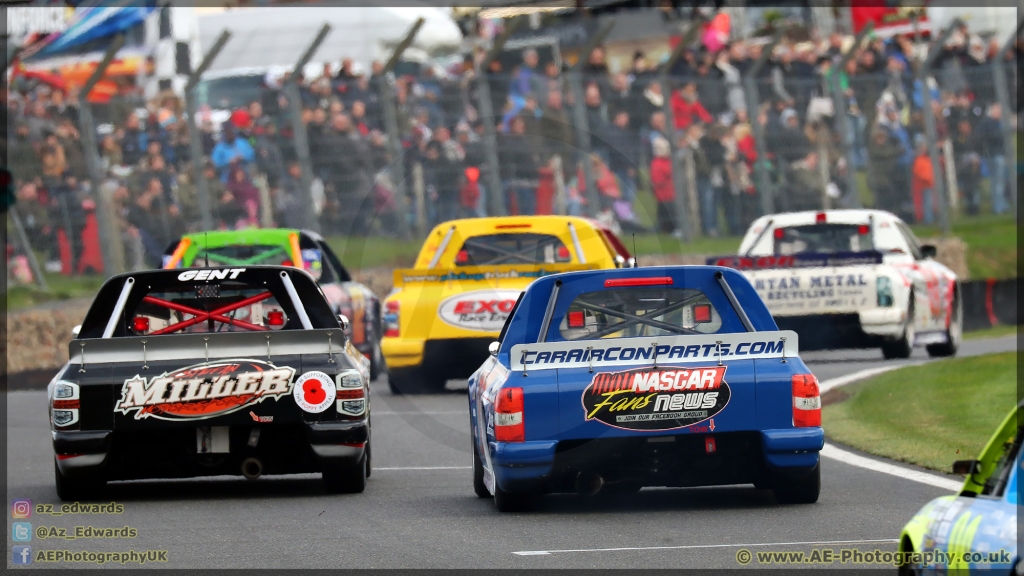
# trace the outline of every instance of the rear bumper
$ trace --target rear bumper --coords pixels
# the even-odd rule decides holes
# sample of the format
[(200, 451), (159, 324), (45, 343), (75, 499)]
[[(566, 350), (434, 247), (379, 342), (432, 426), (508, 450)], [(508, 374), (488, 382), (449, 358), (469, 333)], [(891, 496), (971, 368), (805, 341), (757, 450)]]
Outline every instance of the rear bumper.
[[(241, 462), (249, 457), (259, 458), (264, 464), (264, 474), (285, 474), (323, 471), (323, 467), (354, 465), (363, 458), (369, 438), (368, 420), (357, 420), (253, 426), (231, 426), (229, 433), (229, 452), (221, 454), (197, 454), (195, 448), (195, 428), (188, 427), (138, 431), (53, 431), (53, 445), (57, 464), (64, 475), (99, 474), (110, 480), (127, 479), (186, 477), (241, 474)], [(249, 441), (253, 430), (259, 430), (256, 446), (250, 446)]]
[(391, 337), (386, 337), (381, 339), (381, 349), (389, 368), (395, 368), (414, 367), (422, 365), (424, 345), (425, 340), (415, 339), (407, 339)]
[(878, 308), (871, 310), (863, 311), (858, 313), (862, 330), (867, 334), (889, 338), (897, 338), (902, 336), (904, 326), (906, 319), (906, 310), (895, 308)]
[(496, 339), (497, 334), (479, 337), (440, 339), (412, 340), (396, 338), (386, 338), (382, 340), (382, 350), (389, 368), (410, 368), (421, 367), (433, 375), (442, 376), (446, 379), (464, 379), (472, 375), (489, 357), (488, 346)]
[(902, 333), (902, 325), (898, 319), (895, 324), (889, 322), (890, 316), (898, 318), (901, 312), (897, 309), (881, 309), (855, 313), (806, 315), (796, 316), (774, 316), (780, 330), (793, 330), (799, 335), (801, 350), (811, 350), (879, 347), (886, 338), (897, 337)]
[[(631, 481), (646, 486), (703, 486), (751, 483), (768, 477), (775, 472), (798, 477), (817, 466), (824, 439), (822, 428), (805, 428), (723, 433), (625, 437), (559, 441), (550, 440), (515, 443), (489, 442), (491, 461), (497, 486), (508, 492), (536, 491), (543, 492), (573, 492), (576, 478), (581, 472), (598, 472), (609, 482)], [(707, 453), (706, 441), (714, 437), (716, 446), (714, 453)]]

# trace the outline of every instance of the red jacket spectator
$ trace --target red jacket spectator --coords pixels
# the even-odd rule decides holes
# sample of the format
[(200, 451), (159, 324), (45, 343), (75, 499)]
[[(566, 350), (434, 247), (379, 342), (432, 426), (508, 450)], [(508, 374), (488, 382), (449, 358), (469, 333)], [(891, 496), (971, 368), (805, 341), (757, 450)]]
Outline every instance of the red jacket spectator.
[(686, 86), (681, 90), (673, 92), (671, 103), (673, 113), (675, 128), (678, 130), (684, 130), (688, 128), (697, 120), (704, 123), (712, 123), (712, 117), (696, 97), (696, 90), (692, 83)]
[(672, 168), (670, 158), (666, 157), (655, 157), (651, 162), (650, 175), (653, 190), (656, 198), (659, 203), (665, 203), (672, 202), (675, 197), (672, 176)]

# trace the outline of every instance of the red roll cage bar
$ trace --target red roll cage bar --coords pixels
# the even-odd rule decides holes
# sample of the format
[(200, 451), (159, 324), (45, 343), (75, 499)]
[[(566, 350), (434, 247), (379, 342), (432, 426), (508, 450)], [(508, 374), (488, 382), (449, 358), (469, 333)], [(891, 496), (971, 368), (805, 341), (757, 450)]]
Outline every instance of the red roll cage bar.
[(267, 291), (224, 306), (208, 312), (152, 296), (144, 296), (143, 302), (180, 312), (190, 314), (194, 317), (165, 327), (150, 334), (159, 335), (173, 333), (207, 320), (212, 320), (246, 329), (252, 331), (267, 331), (269, 328), (241, 320), (230, 318), (224, 314), (272, 297), (272, 293)]

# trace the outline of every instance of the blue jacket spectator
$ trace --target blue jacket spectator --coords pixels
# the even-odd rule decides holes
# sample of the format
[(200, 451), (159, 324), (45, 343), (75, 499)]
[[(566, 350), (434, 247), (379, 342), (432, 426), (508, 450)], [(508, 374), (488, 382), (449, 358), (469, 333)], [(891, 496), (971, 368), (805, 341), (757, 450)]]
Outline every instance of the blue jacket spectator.
[(212, 155), (212, 160), (219, 172), (222, 182), (227, 182), (231, 166), (234, 162), (240, 162), (248, 174), (248, 166), (255, 160), (255, 153), (250, 144), (244, 139), (236, 137), (234, 129), (230, 124), (225, 124), (221, 141), (215, 146)]

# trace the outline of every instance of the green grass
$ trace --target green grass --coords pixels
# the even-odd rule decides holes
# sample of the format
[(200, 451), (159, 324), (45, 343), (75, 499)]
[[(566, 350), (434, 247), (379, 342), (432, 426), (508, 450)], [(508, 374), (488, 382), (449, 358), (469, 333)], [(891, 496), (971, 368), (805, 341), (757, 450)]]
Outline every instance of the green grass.
[(836, 391), (849, 395), (845, 400), (824, 407), (822, 420), (826, 436), (835, 441), (869, 453), (942, 471), (949, 471), (953, 460), (976, 458), (991, 435), (1016, 401), (1017, 361), (1015, 352), (951, 359), (895, 370), (863, 382), (846, 386)]
[(43, 273), (48, 285), (49, 291), (43, 291), (35, 284), (31, 286), (19, 285), (9, 285), (6, 296), (7, 310), (13, 310), (29, 307), (49, 302), (93, 297), (105, 280), (103, 276), (89, 275), (78, 277), (69, 277), (61, 274)]
[(1018, 332), (1018, 327), (1015, 325), (999, 325), (990, 328), (968, 332), (964, 332), (964, 338), (967, 339), (993, 338), (1011, 335), (1016, 335)]
[[(1009, 278), (1017, 276), (1017, 230), (1012, 216), (979, 216), (975, 217), (960, 217), (954, 221), (952, 232), (968, 244), (968, 264), (972, 278)], [(407, 267), (413, 264), (421, 245), (420, 239), (331, 237), (326, 239), (348, 268), (355, 270), (376, 267)], [(632, 237), (625, 234), (622, 240), (629, 249), (640, 257), (661, 254), (725, 255), (735, 253), (741, 241), (740, 237), (698, 238), (684, 243), (669, 235), (642, 234), (636, 236), (634, 250)], [(10, 287), (7, 294), (8, 311), (53, 301), (92, 296), (104, 280), (97, 276), (65, 277), (59, 274), (46, 274), (51, 292), (43, 292), (35, 287)], [(636, 210), (639, 220), (650, 226), (654, 218), (654, 199), (649, 191), (641, 189), (638, 193)], [(924, 240), (941, 234), (937, 226), (913, 226), (915, 233)]]
[(366, 238), (356, 237), (328, 237), (327, 242), (345, 266), (352, 270), (367, 268), (391, 266), (396, 267), (405, 267), (412, 266), (422, 244), (422, 240), (416, 239), (403, 240), (399, 238), (383, 237)]
[[(988, 278), (1010, 278), (1018, 276), (1017, 265), (1017, 227), (1012, 215), (986, 215), (970, 217), (965, 216), (955, 219), (952, 224), (952, 234), (965, 242), (967, 246), (967, 262), (971, 278), (979, 279)], [(940, 236), (941, 232), (938, 226), (927, 226), (921, 225), (912, 227), (916, 235), (926, 243), (928, 238)]]

